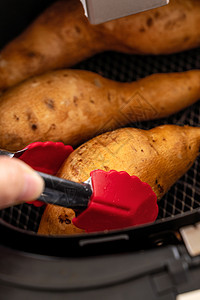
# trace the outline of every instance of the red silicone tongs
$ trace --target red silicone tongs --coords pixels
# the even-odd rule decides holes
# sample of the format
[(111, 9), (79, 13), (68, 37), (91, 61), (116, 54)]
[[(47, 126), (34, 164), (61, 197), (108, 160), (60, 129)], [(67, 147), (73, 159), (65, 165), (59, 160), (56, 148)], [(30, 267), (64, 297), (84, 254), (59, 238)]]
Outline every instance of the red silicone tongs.
[(17, 152), (16, 156), (27, 163), (36, 170), (39, 171), (45, 182), (45, 189), (38, 201), (30, 202), (39, 207), (45, 203), (49, 203), (79, 210), (79, 214), (72, 221), (74, 225), (89, 232), (117, 229), (138, 225), (155, 221), (158, 214), (158, 208), (156, 196), (149, 185), (143, 182), (137, 176), (131, 176), (125, 172), (118, 172), (113, 170), (108, 172), (100, 170), (95, 170), (91, 172), (90, 177), (85, 183), (77, 183), (52, 176), (56, 174), (63, 162), (73, 150), (71, 146), (66, 146), (60, 143), (45, 142), (47, 143), (34, 143), (29, 145), (21, 151)]

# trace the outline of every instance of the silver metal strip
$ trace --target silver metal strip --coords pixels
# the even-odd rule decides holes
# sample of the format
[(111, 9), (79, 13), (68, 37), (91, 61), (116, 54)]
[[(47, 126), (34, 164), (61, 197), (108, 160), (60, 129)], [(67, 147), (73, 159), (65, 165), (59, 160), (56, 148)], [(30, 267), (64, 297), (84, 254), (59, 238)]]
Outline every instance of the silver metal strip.
[(144, 11), (166, 5), (169, 3), (169, 0), (79, 0), (82, 2), (85, 12), (85, 14), (89, 19), (92, 24), (97, 24), (105, 22), (114, 19), (126, 16)]
[(200, 255), (200, 223), (197, 223), (197, 224), (184, 227), (180, 229), (180, 232), (186, 247), (188, 251), (191, 256), (195, 256)]

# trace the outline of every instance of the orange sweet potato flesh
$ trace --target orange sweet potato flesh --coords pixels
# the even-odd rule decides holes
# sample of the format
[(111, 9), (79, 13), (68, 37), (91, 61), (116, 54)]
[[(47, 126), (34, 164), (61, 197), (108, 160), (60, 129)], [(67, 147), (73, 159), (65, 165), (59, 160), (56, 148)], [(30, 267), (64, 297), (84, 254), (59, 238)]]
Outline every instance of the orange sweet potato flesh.
[(0, 148), (6, 149), (12, 151), (19, 150), (31, 143), (37, 141), (61, 141), (65, 144), (69, 144), (75, 146), (103, 132), (109, 131), (123, 126), (131, 122), (163, 118), (179, 111), (199, 100), (200, 96), (200, 71), (196, 70), (181, 73), (161, 74), (156, 74), (132, 83), (120, 83), (106, 79), (92, 72), (77, 70), (62, 70), (56, 71), (30, 79), (18, 86), (11, 89), (4, 93), (0, 99)]
[(155, 9), (108, 22), (98, 25), (91, 25), (84, 14), (83, 8), (79, 0), (61, 0), (54, 3), (44, 12), (18, 37), (9, 43), (0, 53), (0, 92), (34, 75), (37, 75), (52, 70), (71, 66), (95, 54), (103, 51), (112, 50), (132, 54), (166, 54), (178, 52), (200, 46), (200, 0), (171, 0), (169, 5)]
[[(57, 176), (77, 182), (82, 182), (86, 180), (90, 177), (90, 172), (95, 169), (125, 171), (132, 175), (136, 175), (143, 181), (148, 183), (156, 194), (159, 201), (163, 196), (178, 179), (191, 167), (199, 153), (200, 141), (200, 128), (186, 126), (167, 125), (154, 128), (150, 130), (144, 130), (132, 128), (125, 128), (106, 133), (92, 139), (78, 148), (67, 158)], [(68, 224), (59, 221), (62, 215), (70, 216), (71, 210), (52, 205), (48, 205), (43, 215), (38, 232), (42, 234), (67, 234), (76, 233), (75, 228), (72, 231)], [(81, 233), (78, 228), (77, 233)]]

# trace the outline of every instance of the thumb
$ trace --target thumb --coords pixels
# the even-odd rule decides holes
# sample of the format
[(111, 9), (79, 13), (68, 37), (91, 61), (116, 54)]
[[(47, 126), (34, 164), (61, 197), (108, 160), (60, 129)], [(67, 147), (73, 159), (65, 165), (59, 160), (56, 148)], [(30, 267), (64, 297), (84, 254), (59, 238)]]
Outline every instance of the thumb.
[(41, 194), (44, 188), (44, 182), (42, 178), (32, 169), (26, 164), (18, 159), (13, 158), (11, 159), (7, 157), (3, 156), (0, 159), (0, 209), (10, 206), (19, 204), (19, 203), (27, 201), (34, 200)]

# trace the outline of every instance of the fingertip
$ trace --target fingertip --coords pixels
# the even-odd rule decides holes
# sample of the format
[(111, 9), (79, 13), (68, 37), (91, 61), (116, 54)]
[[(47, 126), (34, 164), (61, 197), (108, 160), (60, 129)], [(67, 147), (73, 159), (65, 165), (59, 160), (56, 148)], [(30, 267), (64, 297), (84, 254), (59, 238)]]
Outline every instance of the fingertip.
[(40, 196), (44, 189), (44, 182), (42, 178), (34, 171), (32, 171), (30, 172), (24, 173), (24, 184), (21, 193), (18, 198), (18, 201), (29, 201), (37, 199)]
[(13, 158), (11, 159), (7, 157), (0, 157), (0, 207), (1, 209), (28, 201), (37, 199), (42, 192), (44, 188), (44, 182), (42, 178), (29, 166), (22, 161), (18, 159)]

